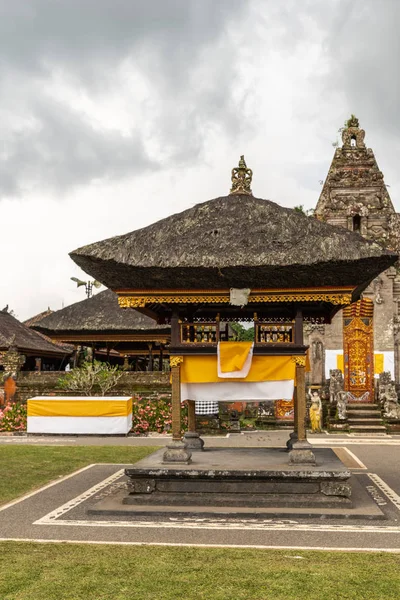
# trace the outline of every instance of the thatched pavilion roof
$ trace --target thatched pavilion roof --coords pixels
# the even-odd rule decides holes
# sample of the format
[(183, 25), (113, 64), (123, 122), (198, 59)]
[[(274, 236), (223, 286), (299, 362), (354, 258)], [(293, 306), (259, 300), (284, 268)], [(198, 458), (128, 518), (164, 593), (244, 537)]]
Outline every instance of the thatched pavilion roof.
[(214, 199), (159, 221), (147, 227), (77, 249), (69, 255), (84, 271), (114, 290), (141, 289), (217, 289), (233, 287), (240, 288), (298, 288), (318, 286), (344, 286), (365, 287), (373, 278), (396, 262), (397, 256), (374, 242), (366, 240), (356, 233), (332, 226), (270, 201), (243, 194), (238, 194)]
[(64, 348), (57, 345), (46, 339), (37, 332), (31, 329), (19, 321), (7, 311), (0, 311), (0, 350), (7, 351), (11, 344), (16, 347), (19, 352), (25, 354), (37, 354), (38, 357), (43, 356), (53, 356), (62, 357), (71, 353)]
[(156, 333), (169, 333), (170, 329), (169, 325), (159, 325), (151, 318), (134, 310), (127, 311), (120, 308), (116, 294), (110, 290), (105, 290), (91, 297), (54, 312), (43, 318), (33, 326), (34, 329), (51, 337), (60, 337), (64, 335), (97, 333), (98, 335), (115, 332), (123, 334)]

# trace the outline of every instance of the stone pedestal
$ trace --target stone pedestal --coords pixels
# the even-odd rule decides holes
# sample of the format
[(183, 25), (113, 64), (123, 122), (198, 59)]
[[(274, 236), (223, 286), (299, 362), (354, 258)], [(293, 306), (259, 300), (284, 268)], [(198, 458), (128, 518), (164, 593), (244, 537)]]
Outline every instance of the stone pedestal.
[(316, 459), (310, 443), (306, 440), (297, 440), (293, 442), (289, 454), (289, 460), (290, 464), (299, 464), (316, 465)]
[(167, 445), (163, 455), (163, 463), (178, 463), (187, 464), (191, 463), (191, 452), (187, 449), (187, 445), (183, 441), (179, 440), (171, 440), (171, 442)]
[(195, 451), (202, 451), (204, 448), (204, 441), (196, 431), (188, 431), (183, 435), (183, 440), (188, 450)]

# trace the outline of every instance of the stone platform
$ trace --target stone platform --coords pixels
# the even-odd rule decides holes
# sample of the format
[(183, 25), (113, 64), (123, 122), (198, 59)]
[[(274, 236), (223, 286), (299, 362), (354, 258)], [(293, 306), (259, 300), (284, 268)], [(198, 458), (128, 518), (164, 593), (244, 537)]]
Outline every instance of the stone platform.
[(90, 514), (100, 514), (104, 510), (108, 514), (143, 512), (171, 511), (221, 513), (228, 509), (239, 514), (266, 509), (300, 508), (305, 509), (336, 509), (352, 507), (350, 473), (332, 450), (319, 448), (315, 450), (317, 464), (313, 466), (289, 465), (287, 452), (279, 448), (211, 448), (193, 455), (193, 462), (190, 466), (184, 465), (167, 466), (162, 462), (163, 450), (158, 451), (125, 470), (128, 480), (128, 493), (121, 494), (110, 503), (110, 498), (90, 508)]

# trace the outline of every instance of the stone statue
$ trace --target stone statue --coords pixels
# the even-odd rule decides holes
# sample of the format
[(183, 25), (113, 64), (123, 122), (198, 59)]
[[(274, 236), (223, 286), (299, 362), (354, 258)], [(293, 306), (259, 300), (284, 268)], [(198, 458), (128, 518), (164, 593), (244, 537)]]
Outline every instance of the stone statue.
[(344, 384), (342, 371), (339, 369), (331, 369), (330, 372), (330, 382), (329, 389), (330, 403), (336, 402), (338, 392), (343, 391)]
[(316, 432), (321, 431), (322, 425), (322, 404), (320, 396), (317, 390), (310, 390), (309, 395), (311, 399), (311, 404), (309, 410), (309, 414), (312, 432)]
[(392, 383), (387, 385), (384, 391), (380, 392), (379, 397), (380, 401), (383, 403), (384, 413), (384, 417), (394, 419), (400, 419), (400, 407), (394, 383)]
[(344, 391), (339, 391), (336, 396), (337, 412), (337, 413), (339, 420), (346, 420), (347, 416), (347, 409), (348, 393)]

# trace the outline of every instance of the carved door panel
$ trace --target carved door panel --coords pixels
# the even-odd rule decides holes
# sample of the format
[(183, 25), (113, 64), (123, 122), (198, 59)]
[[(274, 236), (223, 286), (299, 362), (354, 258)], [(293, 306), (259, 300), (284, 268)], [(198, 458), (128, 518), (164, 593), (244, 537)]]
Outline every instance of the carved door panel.
[(363, 299), (347, 308), (343, 311), (344, 353), (344, 389), (352, 394), (352, 401), (373, 402), (374, 394), (374, 360), (373, 337), (373, 302), (368, 299)]

